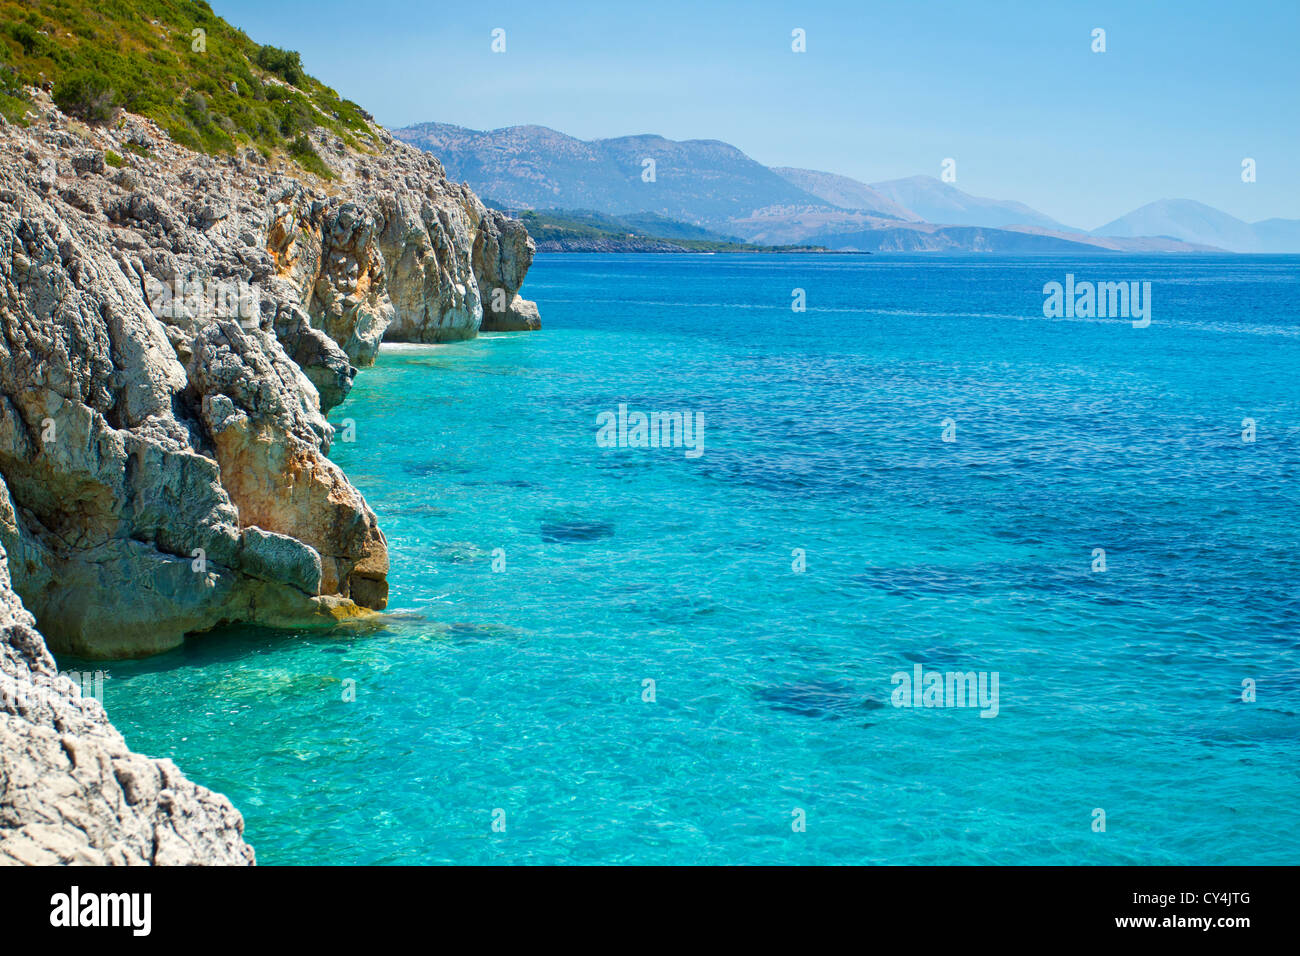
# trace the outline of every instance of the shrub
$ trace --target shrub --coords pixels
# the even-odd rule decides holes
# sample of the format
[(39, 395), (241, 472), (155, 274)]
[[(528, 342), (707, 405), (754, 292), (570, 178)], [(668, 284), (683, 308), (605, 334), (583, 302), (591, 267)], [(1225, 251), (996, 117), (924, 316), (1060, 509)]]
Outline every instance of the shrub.
[(6, 63), (0, 62), (0, 94), (11, 96), (22, 96), (22, 85), (13, 66)]
[(184, 97), (183, 104), (185, 113), (194, 126), (201, 129), (211, 125), (212, 119), (208, 106), (206, 97), (202, 93), (192, 90)]
[(15, 23), (10, 26), (9, 30), (10, 34), (19, 44), (27, 55), (33, 54), (41, 47), (40, 36), (33, 26), (26, 23)]
[(56, 85), (54, 92), (54, 100), (64, 112), (92, 123), (105, 123), (113, 119), (120, 104), (119, 98), (107, 78), (97, 72), (82, 70), (71, 73)]
[(256, 64), (266, 70), (279, 76), (294, 86), (301, 87), (306, 84), (306, 76), (303, 70), (299, 52), (286, 50), (269, 45), (263, 45), (258, 48), (254, 58)]
[(121, 168), (125, 162), (122, 156), (108, 149), (104, 155), (105, 163), (109, 166), (116, 168)]
[(300, 134), (289, 143), (287, 151), (292, 158), (302, 167), (326, 179), (332, 179), (333, 175), (328, 167), (316, 152), (310, 140), (306, 135)]
[(26, 114), (31, 104), (24, 98), (11, 96), (0, 92), (0, 113), (8, 122), (24, 127), (28, 126), (29, 122), (26, 118)]
[[(205, 0), (0, 0), (0, 111), (10, 122), (27, 123), (23, 117), (31, 105), (22, 87), (53, 83), (54, 100), (69, 114), (95, 123), (111, 121), (122, 109), (156, 121), (179, 144), (209, 153), (232, 153), (252, 145), (264, 155), (287, 154), (311, 171), (328, 176), (328, 169), (303, 136), (321, 126), (353, 146), (368, 138), (367, 115), (305, 72), (299, 53), (255, 42), (214, 14)], [(191, 47), (194, 28), (207, 30), (206, 51), (199, 55)]]

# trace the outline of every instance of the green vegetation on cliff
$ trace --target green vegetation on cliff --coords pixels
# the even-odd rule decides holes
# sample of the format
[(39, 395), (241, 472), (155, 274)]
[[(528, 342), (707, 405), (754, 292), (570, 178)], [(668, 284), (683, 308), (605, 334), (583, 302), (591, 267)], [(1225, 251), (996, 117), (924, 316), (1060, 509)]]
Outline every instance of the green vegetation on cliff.
[(89, 123), (110, 122), (121, 108), (151, 118), (178, 143), (208, 153), (229, 153), (251, 144), (265, 154), (282, 149), (307, 170), (329, 174), (304, 134), (319, 126), (333, 131), (354, 147), (361, 147), (369, 133), (364, 110), (305, 73), (298, 53), (258, 44), (217, 16), (205, 2), (191, 0), (0, 0), (0, 110), (11, 122), (22, 122), (26, 107), (23, 85), (48, 88), (62, 110)]

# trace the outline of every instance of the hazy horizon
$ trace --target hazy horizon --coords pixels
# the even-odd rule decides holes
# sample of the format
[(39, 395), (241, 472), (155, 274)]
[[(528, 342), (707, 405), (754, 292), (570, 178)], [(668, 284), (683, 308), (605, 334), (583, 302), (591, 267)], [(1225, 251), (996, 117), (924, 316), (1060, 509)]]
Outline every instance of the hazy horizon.
[[(764, 165), (823, 170), (869, 183), (920, 175), (938, 176), (944, 158), (956, 159), (956, 187), (974, 195), (1022, 202), (1067, 224), (1090, 230), (1160, 199), (1194, 199), (1247, 221), (1300, 217), (1300, 135), (1286, 117), (1300, 114), (1300, 69), (1293, 51), (1300, 28), (1300, 7), (1267, 1), (1242, 14), (1227, 5), (1158, 3), (1137, 10), (1115, 2), (1051, 10), (1016, 2), (990, 7), (933, 3), (866, 11), (841, 1), (797, 6), (766, 2), (703, 7), (671, 0), (651, 8), (585, 10), (566, 3), (544, 10), (518, 3), (485, 4), (469, 19), (402, 0), (374, 0), (364, 20), (337, 0), (264, 4), (241, 0), (215, 0), (213, 9), (260, 41), (299, 50), (306, 68), (392, 128), (433, 120), (483, 130), (520, 125), (545, 126), (584, 140), (651, 133), (675, 140), (706, 139), (726, 141)], [(1240, 165), (1247, 156), (1257, 162), (1257, 182), (1242, 183)], [(806, 31), (806, 53), (791, 52), (791, 30)], [(1106, 30), (1106, 53), (1092, 52), (1094, 28)], [(505, 53), (490, 49), (495, 28), (505, 29)]]

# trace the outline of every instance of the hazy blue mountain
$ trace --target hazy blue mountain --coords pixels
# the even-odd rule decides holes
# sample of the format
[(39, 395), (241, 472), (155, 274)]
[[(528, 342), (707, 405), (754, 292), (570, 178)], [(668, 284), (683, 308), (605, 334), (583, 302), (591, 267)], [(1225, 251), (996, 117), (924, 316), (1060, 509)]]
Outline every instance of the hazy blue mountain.
[[(393, 131), (396, 137), (438, 156), (453, 179), (467, 181), (478, 193), (511, 207), (585, 209), (616, 215), (643, 211), (695, 224), (722, 225), (757, 208), (775, 204), (824, 205), (823, 201), (800, 189), (729, 144), (711, 140), (672, 141), (654, 134), (585, 141), (540, 126), (520, 126), (481, 132), (447, 124), (428, 123)], [(644, 160), (655, 160), (655, 182), (643, 181)]]
[(967, 252), (972, 251), (1013, 254), (1082, 253), (1094, 254), (1106, 250), (1085, 242), (1074, 241), (1062, 235), (1018, 231), (987, 227), (938, 225), (926, 223), (917, 228), (906, 226), (879, 226), (865, 231), (816, 234), (807, 240), (810, 244), (821, 245), (831, 249), (879, 252)]
[[(510, 210), (583, 210), (621, 219), (621, 225), (640, 235), (708, 242), (727, 237), (771, 245), (814, 244), (833, 248), (1036, 251), (1070, 248), (1062, 242), (1115, 251), (1189, 251), (1215, 249), (1248, 252), (1300, 252), (1300, 220), (1273, 219), (1250, 224), (1191, 199), (1154, 202), (1089, 233), (1069, 227), (1022, 203), (975, 196), (927, 175), (869, 184), (829, 172), (789, 167), (769, 169), (729, 144), (714, 140), (673, 141), (653, 134), (586, 141), (540, 126), (517, 126), (483, 132), (449, 124), (427, 123), (393, 131), (396, 137), (439, 156), (451, 178), (468, 182), (476, 192)], [(654, 182), (643, 180), (646, 159), (654, 159)]]
[(929, 223), (891, 225), (883, 223), (871, 229), (857, 232), (838, 232), (809, 235), (803, 242), (836, 250), (851, 250), (877, 252), (935, 251), (940, 252), (987, 252), (1016, 254), (1130, 252), (1176, 252), (1221, 251), (1189, 244), (1179, 240), (1147, 237), (1133, 238), (1095, 237), (1079, 232), (1048, 232), (1035, 227), (996, 228), (986, 227), (937, 225)]
[(1270, 219), (1251, 224), (1197, 201), (1186, 199), (1165, 199), (1145, 205), (1093, 231), (1097, 236), (1167, 236), (1197, 243), (1216, 246), (1232, 251), (1247, 253), (1300, 251), (1300, 220)]
[(1261, 244), (1260, 252), (1280, 253), (1284, 252), (1293, 253), (1300, 252), (1300, 220), (1290, 220), (1278, 218), (1270, 218), (1253, 224), (1254, 231)]
[(942, 224), (993, 227), (1027, 225), (1060, 231), (1077, 231), (1022, 203), (974, 196), (936, 178), (924, 175), (871, 184), (873, 190), (914, 213), (925, 221)]
[(797, 187), (836, 207), (849, 210), (861, 210), (874, 213), (884, 218), (892, 218), (910, 221), (919, 221), (922, 217), (882, 194), (866, 184), (852, 178), (822, 171), (785, 167), (772, 167), (773, 171)]
[(773, 206), (732, 222), (729, 230), (747, 241), (772, 245), (804, 244), (838, 250), (897, 252), (920, 251), (953, 252), (969, 251), (1026, 254), (1073, 252), (1091, 254), (1102, 252), (1189, 252), (1214, 250), (1175, 239), (1143, 237), (1133, 238), (1101, 237), (1078, 231), (1051, 230), (1038, 226), (1009, 226), (1004, 228), (948, 225), (887, 219), (862, 211), (834, 210), (793, 210)]

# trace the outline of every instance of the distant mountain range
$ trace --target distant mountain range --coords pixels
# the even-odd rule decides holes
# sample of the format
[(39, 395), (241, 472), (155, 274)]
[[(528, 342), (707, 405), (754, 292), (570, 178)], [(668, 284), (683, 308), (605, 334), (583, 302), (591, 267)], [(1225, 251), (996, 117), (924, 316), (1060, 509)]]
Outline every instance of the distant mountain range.
[(826, 172), (788, 167), (772, 167), (773, 171), (796, 187), (835, 208), (873, 213), (885, 218), (892, 218), (908, 221), (921, 221), (923, 217), (874, 188), (849, 177)]
[(653, 134), (584, 141), (541, 126), (518, 126), (484, 132), (442, 123), (426, 123), (392, 131), (396, 137), (439, 156), (451, 178), (466, 181), (479, 194), (506, 209), (546, 210), (551, 217), (605, 215), (625, 221), (642, 214), (662, 238), (688, 238), (691, 228), (711, 237), (736, 237), (746, 242), (870, 251), (999, 251), (1023, 253), (1085, 251), (1167, 251), (1300, 252), (1300, 220), (1271, 219), (1251, 224), (1192, 200), (1164, 200), (1146, 205), (1092, 232), (1076, 229), (1019, 202), (974, 196), (933, 177), (919, 176), (870, 184), (826, 171), (764, 166), (735, 147), (717, 140), (673, 141)]
[(1065, 232), (1077, 231), (1022, 203), (976, 197), (930, 176), (917, 176), (873, 184), (872, 189), (908, 209), (927, 222), (954, 225), (996, 227), (1027, 225)]
[(1095, 230), (1093, 235), (1118, 237), (1147, 236), (1171, 236), (1188, 241), (1243, 253), (1283, 253), (1300, 251), (1300, 220), (1270, 219), (1251, 224), (1199, 202), (1185, 199), (1166, 199), (1148, 204)]
[[(438, 156), (451, 177), (475, 184), (476, 192), (507, 207), (588, 210), (614, 215), (649, 212), (699, 225), (719, 226), (754, 209), (774, 204), (818, 203), (816, 199), (727, 143), (700, 140), (677, 142), (649, 134), (586, 142), (540, 126), (521, 126), (483, 132), (446, 124), (428, 123), (393, 131), (394, 136)], [(654, 159), (653, 182), (644, 181), (645, 159)]]

